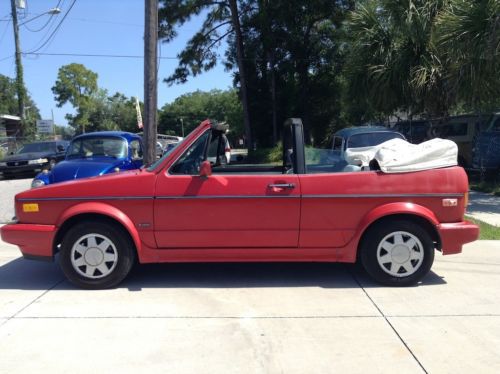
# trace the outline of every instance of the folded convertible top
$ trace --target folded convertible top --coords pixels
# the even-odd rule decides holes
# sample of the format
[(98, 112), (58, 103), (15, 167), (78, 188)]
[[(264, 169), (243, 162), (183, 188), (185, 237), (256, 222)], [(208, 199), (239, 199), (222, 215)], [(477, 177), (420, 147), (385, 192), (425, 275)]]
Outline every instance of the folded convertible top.
[(369, 147), (351, 148), (346, 150), (345, 157), (348, 164), (359, 165), (365, 167), (375, 160), (382, 171), (386, 173), (398, 173), (431, 169), (453, 166), (457, 165), (458, 149), (457, 145), (453, 141), (439, 138), (435, 138), (417, 145), (413, 144), (401, 139), (392, 139), (376, 146)]

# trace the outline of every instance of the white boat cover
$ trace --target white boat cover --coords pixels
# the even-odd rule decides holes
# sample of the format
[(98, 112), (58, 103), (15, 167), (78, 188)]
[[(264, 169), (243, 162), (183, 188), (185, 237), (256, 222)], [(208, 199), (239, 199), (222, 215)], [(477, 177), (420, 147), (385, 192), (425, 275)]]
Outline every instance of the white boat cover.
[(348, 164), (361, 166), (365, 169), (372, 160), (376, 160), (381, 170), (386, 173), (398, 173), (423, 170), (446, 167), (457, 165), (458, 149), (457, 144), (451, 140), (435, 138), (420, 144), (413, 144), (401, 139), (392, 139), (377, 146), (353, 148), (347, 149), (345, 153), (345, 158)]

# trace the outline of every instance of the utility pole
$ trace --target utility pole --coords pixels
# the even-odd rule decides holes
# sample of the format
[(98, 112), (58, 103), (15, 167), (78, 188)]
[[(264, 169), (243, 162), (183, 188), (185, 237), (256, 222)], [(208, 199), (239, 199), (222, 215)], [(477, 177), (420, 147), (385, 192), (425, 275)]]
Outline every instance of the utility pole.
[(158, 31), (158, 0), (145, 0), (145, 22), (144, 45), (144, 118), (144, 141), (145, 145), (144, 164), (148, 166), (152, 164), (156, 159), (157, 123), (157, 53)]
[(22, 122), (21, 122), (24, 127), (24, 119), (25, 115), (24, 111), (26, 92), (24, 84), (23, 75), (23, 69), (22, 65), (20, 45), (19, 38), (19, 31), (16, 6), (15, 0), (11, 0), (12, 19), (14, 31), (15, 51), (16, 75), (16, 87), (18, 99), (18, 113), (21, 118)]

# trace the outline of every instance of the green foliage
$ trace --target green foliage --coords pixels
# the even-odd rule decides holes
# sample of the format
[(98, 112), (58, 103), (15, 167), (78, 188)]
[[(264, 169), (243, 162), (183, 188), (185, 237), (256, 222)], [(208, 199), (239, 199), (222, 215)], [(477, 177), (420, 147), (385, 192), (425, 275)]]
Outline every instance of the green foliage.
[(345, 69), (347, 96), (351, 98), (357, 96), (360, 104), (365, 103), (368, 111), (390, 114), (398, 110), (402, 110), (412, 113), (428, 113), (434, 115), (442, 115), (446, 113), (452, 99), (446, 85), (444, 71), (446, 67), (442, 64), (438, 51), (431, 42), (433, 24), (442, 6), (442, 1), (412, 1), (381, 0), (362, 3), (351, 13), (347, 24), (350, 47)]
[(0, 114), (9, 114), (13, 115), (13, 114), (17, 113), (18, 108), (17, 107), (17, 97), (16, 88), (14, 80), (6, 76), (0, 74)]
[(62, 66), (59, 70), (57, 80), (55, 84), (52, 88), (58, 108), (69, 102), (75, 107), (80, 107), (86, 105), (88, 100), (98, 91), (97, 81), (98, 75), (81, 64), (73, 63), (71, 64)]
[(269, 148), (263, 148), (251, 149), (248, 154), (247, 158), (249, 163), (256, 164), (271, 164), (278, 165), (282, 164), (283, 160), (283, 149), (281, 141), (275, 147)]
[(158, 132), (161, 133), (182, 136), (182, 124), (184, 128), (184, 134), (186, 135), (196, 127), (204, 120), (208, 118), (220, 121), (224, 121), (228, 122), (230, 131), (229, 130), (228, 138), (233, 141), (243, 135), (242, 107), (235, 90), (219, 91), (221, 90), (213, 90), (209, 92), (198, 91), (180, 96), (172, 103), (164, 105), (159, 114), (159, 119)]
[(446, 61), (448, 69), (449, 88), (455, 92), (459, 101), (463, 101), (468, 107), (474, 109), (496, 109), (500, 104), (500, 2), (496, 0), (481, 0), (472, 2), (463, 0), (451, 0), (438, 16), (433, 35), (433, 41), (442, 52), (442, 60)]
[(120, 93), (116, 93), (112, 96), (108, 96), (107, 90), (99, 89), (97, 81), (97, 74), (86, 68), (82, 64), (72, 64), (63, 66), (59, 69), (58, 78), (52, 90), (55, 95), (55, 99), (59, 108), (67, 103), (71, 103), (76, 109), (76, 114), (67, 114), (66, 118), (76, 133), (107, 130), (121, 130), (134, 132), (138, 131), (136, 118), (135, 101), (133, 98), (128, 98)]
[[(15, 80), (0, 74), (0, 114), (18, 115), (17, 89)], [(36, 120), (41, 118), (40, 115), (39, 110), (29, 94), (25, 93), (25, 118), (23, 128), (23, 136), (29, 138), (34, 138)]]
[(347, 25), (350, 49), (344, 70), (345, 80), (345, 97), (355, 103), (348, 109), (352, 114), (361, 109), (361, 115), (372, 117), (379, 113), (388, 115), (398, 111), (405, 111), (411, 114), (425, 114), (431, 116), (446, 116), (457, 107), (463, 107), (469, 110), (492, 109), (500, 104), (500, 27), (500, 3), (496, 0), (482, 0), (473, 2), (461, 0), (438, 1), (378, 0), (361, 2), (350, 15)]
[(179, 55), (179, 64), (174, 73), (165, 79), (168, 84), (181, 83), (186, 82), (189, 75), (195, 76), (203, 72), (211, 69), (216, 65), (218, 57), (217, 49), (220, 45), (220, 41), (233, 30), (228, 26), (231, 22), (229, 5), (227, 1), (216, 2), (204, 0), (187, 0), (175, 1), (161, 0), (159, 11), (160, 36), (164, 41), (169, 42), (177, 36), (176, 27), (181, 26), (192, 17), (199, 15), (203, 12), (205, 18), (200, 28), (188, 42), (185, 48)]
[[(232, 143), (248, 134), (243, 125), (251, 119), (251, 135), (259, 146), (268, 147), (269, 151), (261, 156), (268, 160), (270, 150), (277, 144), (284, 119), (291, 117), (303, 118), (306, 141), (316, 146), (324, 144), (332, 133), (342, 127), (368, 122), (379, 122), (396, 113), (425, 116), (444, 116), (465, 111), (491, 110), (500, 106), (500, 2), (496, 0), (367, 0), (363, 1), (343, 0), (221, 0), (187, 0), (173, 1), (161, 0), (159, 14), (160, 36), (165, 43), (176, 38), (178, 29), (194, 16), (202, 18), (201, 24), (180, 54), (178, 67), (164, 80), (167, 84), (181, 83), (212, 68), (221, 61), (234, 77), (234, 90), (189, 93), (163, 106), (159, 114), (158, 132), (179, 135), (186, 134), (206, 118), (229, 121), (231, 130), (229, 137)], [(75, 108), (77, 113), (67, 117), (74, 129), (115, 129), (136, 130), (135, 108), (133, 99), (118, 93), (112, 96), (97, 86), (97, 74), (78, 64), (62, 66), (53, 91), (60, 106), (69, 101)], [(241, 73), (245, 73), (250, 115), (243, 115)], [(244, 56), (238, 53), (235, 29), (235, 18), (240, 24)], [(224, 37), (228, 42), (227, 50), (219, 50)], [(17, 103), (2, 99), (0, 105), (11, 106)], [(232, 17), (231, 5), (239, 10), (237, 17)]]

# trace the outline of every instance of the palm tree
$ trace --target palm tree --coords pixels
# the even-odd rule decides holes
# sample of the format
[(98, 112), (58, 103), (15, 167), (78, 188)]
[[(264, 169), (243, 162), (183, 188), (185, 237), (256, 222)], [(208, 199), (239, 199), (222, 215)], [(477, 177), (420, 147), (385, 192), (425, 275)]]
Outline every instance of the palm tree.
[(450, 0), (437, 19), (434, 32), (434, 42), (439, 49), (443, 51), (443, 59), (449, 67), (447, 74), (451, 89), (455, 91), (458, 98), (471, 108), (478, 109), (488, 104), (500, 105), (500, 2), (496, 0), (479, 0), (475, 1), (457, 0)]
[(377, 111), (388, 114), (400, 109), (412, 113), (426, 113), (432, 115), (442, 115), (446, 113), (451, 101), (446, 89), (446, 79), (443, 73), (445, 68), (442, 63), (437, 50), (431, 42), (433, 22), (442, 6), (442, 1), (412, 1), (381, 0), (364, 2), (353, 12), (347, 25), (351, 39), (351, 49), (346, 64), (346, 74), (348, 82), (348, 89), (363, 96), (367, 103)]

